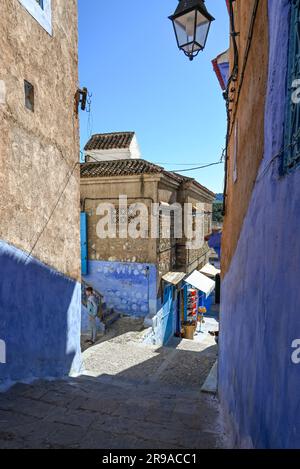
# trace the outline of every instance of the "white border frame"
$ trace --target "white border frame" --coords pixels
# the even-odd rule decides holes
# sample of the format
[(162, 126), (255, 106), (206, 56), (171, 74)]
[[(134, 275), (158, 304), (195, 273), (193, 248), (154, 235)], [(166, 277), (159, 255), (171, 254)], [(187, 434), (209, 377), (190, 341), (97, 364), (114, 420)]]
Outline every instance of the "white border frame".
[(30, 14), (34, 18), (38, 21), (41, 26), (52, 36), (52, 19), (51, 0), (43, 0), (44, 10), (40, 7), (36, 0), (18, 0)]

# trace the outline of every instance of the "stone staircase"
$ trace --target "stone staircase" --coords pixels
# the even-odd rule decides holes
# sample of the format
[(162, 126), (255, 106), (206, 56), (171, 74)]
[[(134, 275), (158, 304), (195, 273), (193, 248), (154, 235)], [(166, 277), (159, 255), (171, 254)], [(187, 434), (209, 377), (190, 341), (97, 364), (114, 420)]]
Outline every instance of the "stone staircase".
[(81, 375), (53, 381), (37, 381), (32, 384), (19, 384), (6, 393), (0, 395), (0, 448), (81, 448), (112, 449), (195, 449), (228, 447), (228, 441), (225, 437), (217, 397), (199, 392), (216, 359), (217, 348), (212, 337), (206, 334), (201, 342), (184, 340), (173, 338), (166, 347), (148, 346), (140, 344), (140, 336), (144, 321), (123, 317), (115, 322), (103, 340), (83, 353), (83, 367)]
[(220, 425), (218, 405), (217, 401), (198, 392), (189, 390), (178, 390), (173, 387), (163, 386), (159, 383), (141, 383), (137, 380), (127, 380), (114, 376), (104, 375), (97, 378), (83, 376), (54, 381), (38, 381), (33, 384), (18, 384), (7, 393), (0, 395), (0, 448), (71, 448), (126, 449), (148, 448), (163, 449), (186, 449), (219, 448), (224, 447), (224, 436)]

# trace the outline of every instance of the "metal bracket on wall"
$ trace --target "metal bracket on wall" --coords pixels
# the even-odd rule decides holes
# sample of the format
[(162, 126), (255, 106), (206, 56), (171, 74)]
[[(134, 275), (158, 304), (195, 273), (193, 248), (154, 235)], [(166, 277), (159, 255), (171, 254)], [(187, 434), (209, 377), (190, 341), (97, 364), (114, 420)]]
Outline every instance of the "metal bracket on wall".
[(75, 96), (75, 112), (78, 116), (79, 105), (81, 105), (81, 110), (84, 111), (85, 111), (86, 107), (88, 92), (87, 88), (85, 87), (81, 89), (79, 89), (77, 90)]

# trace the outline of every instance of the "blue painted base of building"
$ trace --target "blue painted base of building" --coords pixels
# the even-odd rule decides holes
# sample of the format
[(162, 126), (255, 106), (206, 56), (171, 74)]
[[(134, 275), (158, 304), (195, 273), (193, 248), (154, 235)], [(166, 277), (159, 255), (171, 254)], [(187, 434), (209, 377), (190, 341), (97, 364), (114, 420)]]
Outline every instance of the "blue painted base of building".
[[(93, 287), (98, 293), (102, 295), (103, 307), (108, 310), (112, 309), (121, 314), (136, 317), (143, 317), (156, 313), (156, 297), (157, 273), (156, 266), (151, 264), (114, 262), (98, 261), (88, 261), (88, 275), (84, 275), (83, 279), (85, 283)], [(85, 333), (88, 329), (88, 318), (86, 312), (86, 308), (82, 305), (82, 328)]]
[[(299, 287), (300, 269), (300, 245), (299, 241), (300, 221), (300, 168), (280, 178), (280, 162), (278, 158), (255, 186), (233, 260), (222, 284), (219, 375), (219, 394), (223, 408), (234, 433), (234, 444), (239, 447), (283, 449), (300, 448), (300, 364), (293, 363), (292, 356), (294, 350), (291, 345), (295, 339), (300, 339), (300, 291)], [(286, 81), (289, 15), (291, 2), (287, 0), (269, 0), (270, 65), (265, 116), (265, 152), (259, 173), (261, 174), (283, 147), (283, 135), (287, 85)]]
[(80, 284), (64, 276), (33, 258), (27, 258), (26, 254), (0, 240), (0, 339), (5, 345), (6, 363), (0, 363), (0, 387), (7, 382), (49, 377), (61, 377), (80, 370), (81, 366), (80, 333), (81, 313), (81, 291)]
[(164, 285), (163, 299), (158, 301), (157, 307), (157, 311), (156, 315), (152, 319), (152, 325), (153, 331), (152, 336), (148, 337), (146, 343), (157, 345), (166, 345), (170, 339), (176, 333), (177, 319), (177, 299), (176, 288), (169, 284)]
[[(88, 271), (88, 275), (84, 275), (83, 279), (86, 284), (92, 286), (103, 298), (104, 308), (108, 310), (112, 309), (122, 315), (147, 318), (147, 322), (152, 328), (152, 332), (147, 338), (146, 343), (161, 345), (165, 344), (176, 332), (177, 304), (176, 299), (173, 298), (173, 287), (169, 285), (165, 285), (163, 299), (157, 299), (157, 268), (154, 264), (131, 263), (96, 261), (89, 261), (87, 267)], [(86, 308), (82, 304), (82, 332), (87, 332), (89, 328), (88, 318)]]

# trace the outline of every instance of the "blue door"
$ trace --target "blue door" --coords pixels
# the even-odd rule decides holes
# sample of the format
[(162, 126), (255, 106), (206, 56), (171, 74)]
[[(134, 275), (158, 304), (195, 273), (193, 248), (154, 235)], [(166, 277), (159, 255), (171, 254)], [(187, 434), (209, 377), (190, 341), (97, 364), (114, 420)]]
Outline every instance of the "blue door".
[(166, 285), (164, 289), (164, 296), (163, 313), (162, 324), (163, 344), (167, 343), (170, 338), (174, 333), (174, 319), (173, 314), (174, 316), (173, 299), (173, 285)]

